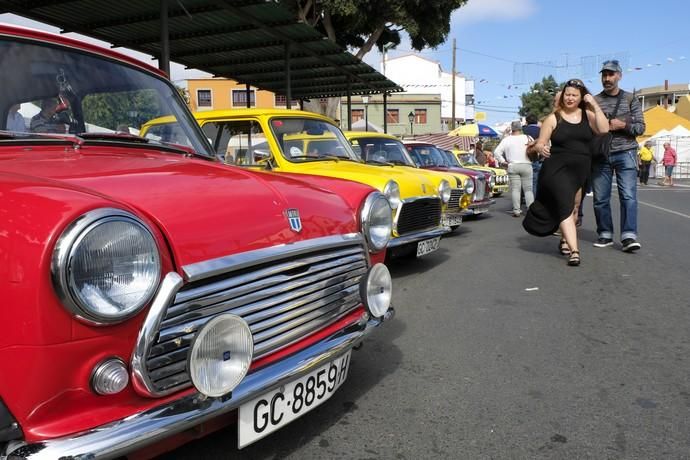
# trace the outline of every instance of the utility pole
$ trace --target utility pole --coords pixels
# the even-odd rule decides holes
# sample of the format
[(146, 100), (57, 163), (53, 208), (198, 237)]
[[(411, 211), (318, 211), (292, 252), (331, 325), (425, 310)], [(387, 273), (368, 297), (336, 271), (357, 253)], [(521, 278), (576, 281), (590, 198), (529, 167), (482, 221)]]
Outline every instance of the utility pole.
[(452, 64), (452, 104), (451, 119), (450, 130), (455, 129), (456, 107), (456, 92), (455, 88), (456, 84), (456, 40), (457, 39), (453, 38)]

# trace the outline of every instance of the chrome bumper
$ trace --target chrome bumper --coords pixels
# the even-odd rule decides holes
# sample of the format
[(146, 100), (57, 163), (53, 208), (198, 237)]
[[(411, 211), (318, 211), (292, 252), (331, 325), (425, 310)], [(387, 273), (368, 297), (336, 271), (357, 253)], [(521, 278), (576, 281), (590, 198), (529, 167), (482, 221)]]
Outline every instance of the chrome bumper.
[(451, 230), (447, 227), (437, 227), (433, 229), (406, 235), (399, 237), (392, 238), (388, 245), (388, 248), (393, 248), (402, 246), (407, 244), (429, 239), (441, 236), (449, 232)]
[(247, 376), (226, 401), (221, 398), (205, 399), (194, 393), (181, 399), (75, 435), (17, 447), (3, 455), (0, 452), (0, 460), (7, 460), (110, 459), (125, 455), (162, 440), (227, 412), (237, 409), (241, 404), (310, 372), (327, 361), (336, 358), (352, 348), (377, 327), (394, 317), (396, 311), (391, 307), (383, 319), (364, 319), (350, 327), (337, 333), (286, 359), (259, 370)]
[[(467, 210), (468, 210), (470, 215), (480, 214), (484, 212), (487, 212), (489, 207), (495, 204), (495, 200), (494, 199), (490, 199), (480, 203), (473, 203), (468, 206)], [(483, 209), (483, 211), (479, 212), (475, 211), (478, 209)]]

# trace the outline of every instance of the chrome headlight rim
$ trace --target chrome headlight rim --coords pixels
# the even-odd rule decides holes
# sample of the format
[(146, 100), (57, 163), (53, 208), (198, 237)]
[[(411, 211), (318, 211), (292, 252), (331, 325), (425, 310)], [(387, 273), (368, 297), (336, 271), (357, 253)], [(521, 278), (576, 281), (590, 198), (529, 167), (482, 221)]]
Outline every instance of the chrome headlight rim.
[[(392, 215), (393, 211), (388, 198), (383, 194), (379, 192), (373, 192), (369, 194), (365, 200), (360, 213), (360, 226), (370, 252), (379, 252), (386, 248), (392, 237), (393, 221)], [(387, 209), (386, 214), (389, 219), (387, 227), (388, 231), (383, 233), (387, 236), (381, 240), (373, 238), (372, 234), (372, 230), (374, 226), (372, 220), (372, 215), (375, 211), (379, 211), (378, 206), (384, 206), (384, 202)]]
[(438, 189), (439, 196), (441, 197), (443, 203), (445, 204), (449, 202), (451, 197), (451, 188), (450, 184), (447, 180), (443, 179), (439, 184)]
[(400, 188), (398, 183), (393, 180), (389, 180), (386, 184), (383, 189), (383, 194), (388, 200), (390, 205), (393, 210), (398, 209), (402, 202), (400, 195)]
[(465, 192), (470, 195), (474, 193), (475, 189), (475, 185), (474, 181), (471, 177), (467, 177), (465, 180), (464, 185)]
[[(55, 247), (51, 263), (51, 277), (54, 288), (64, 307), (77, 319), (86, 324), (94, 326), (109, 326), (123, 322), (137, 315), (154, 297), (160, 283), (162, 271), (160, 249), (154, 235), (145, 223), (132, 213), (116, 208), (100, 208), (85, 213), (73, 221), (61, 234)], [(124, 221), (137, 227), (147, 235), (153, 244), (154, 263), (158, 267), (154, 278), (156, 281), (147, 289), (146, 294), (134, 306), (121, 315), (104, 315), (100, 314), (86, 305), (74, 290), (73, 285), (74, 280), (71, 268), (71, 262), (76, 249), (89, 233), (100, 225), (118, 221)]]
[(490, 188), (492, 188), (497, 184), (496, 179), (496, 174), (493, 172), (492, 171), (489, 180), (489, 184)]

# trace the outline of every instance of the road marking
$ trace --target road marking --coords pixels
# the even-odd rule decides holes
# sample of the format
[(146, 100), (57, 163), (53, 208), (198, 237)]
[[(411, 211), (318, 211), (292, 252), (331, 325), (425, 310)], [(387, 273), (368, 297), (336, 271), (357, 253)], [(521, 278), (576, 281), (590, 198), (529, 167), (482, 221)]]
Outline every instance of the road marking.
[(689, 215), (672, 210), (638, 200), (638, 203), (663, 211), (680, 216), (685, 218), (690, 219), (690, 215)]

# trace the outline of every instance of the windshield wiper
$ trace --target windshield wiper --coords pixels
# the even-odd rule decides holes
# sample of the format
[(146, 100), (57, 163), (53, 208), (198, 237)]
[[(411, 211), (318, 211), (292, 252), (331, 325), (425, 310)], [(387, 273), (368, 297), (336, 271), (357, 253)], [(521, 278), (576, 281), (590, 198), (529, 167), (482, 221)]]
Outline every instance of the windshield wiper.
[(394, 166), (394, 163), (384, 161), (374, 160), (367, 160), (367, 163), (370, 164), (386, 166)]
[(99, 132), (89, 133), (83, 132), (76, 135), (85, 140), (109, 140), (125, 142), (145, 143), (149, 143), (150, 139), (135, 135), (123, 133), (107, 133)]

